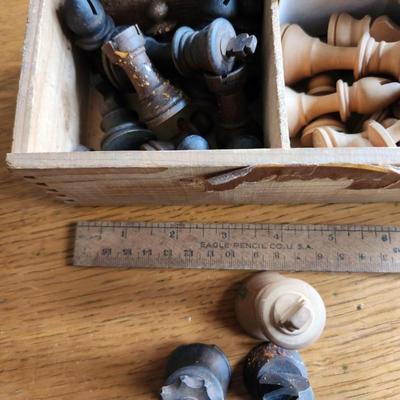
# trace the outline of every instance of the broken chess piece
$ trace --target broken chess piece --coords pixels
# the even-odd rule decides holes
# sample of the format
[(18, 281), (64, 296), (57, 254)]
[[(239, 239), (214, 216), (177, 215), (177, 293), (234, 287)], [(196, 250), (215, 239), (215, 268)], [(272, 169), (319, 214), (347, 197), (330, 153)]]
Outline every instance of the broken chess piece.
[(243, 135), (245, 134), (233, 137), (228, 143), (227, 146), (228, 149), (250, 149), (263, 148), (263, 145), (261, 141), (256, 136), (252, 135)]
[(266, 342), (254, 347), (246, 357), (244, 365), (244, 381), (247, 389), (254, 399), (259, 400), (314, 400), (314, 394), (309, 381), (307, 371), (303, 361), (300, 355), (297, 351), (287, 350), (270, 342)]
[(370, 31), (371, 36), (378, 41), (395, 42), (400, 41), (400, 26), (394, 22), (387, 16), (381, 16), (374, 20), (372, 24)]
[(344, 132), (346, 128), (344, 124), (333, 116), (324, 116), (317, 119), (313, 121), (309, 124), (303, 129), (301, 137), (300, 142), (303, 147), (313, 147), (313, 133), (317, 128), (322, 127), (330, 127), (337, 130), (337, 131)]
[(339, 131), (332, 127), (319, 127), (314, 130), (313, 135), (313, 143), (314, 147), (396, 147), (396, 143), (400, 140), (400, 124), (396, 125), (397, 120), (392, 118), (383, 121), (381, 125), (378, 121), (367, 121), (366, 130), (360, 133), (347, 133), (343, 131)]
[(216, 346), (197, 343), (197, 344), (182, 345), (175, 349), (169, 357), (167, 364), (167, 378), (165, 384), (161, 389), (160, 396), (162, 400), (178, 400), (185, 399), (208, 400), (224, 400), (226, 396), (231, 377), (231, 368), (228, 360), (224, 353)]
[(107, 42), (102, 48), (105, 55), (109, 58), (112, 63), (121, 67), (127, 75), (135, 89), (137, 98), (136, 109), (142, 122), (155, 132), (160, 139), (167, 140), (175, 136), (179, 133), (179, 129), (177, 125), (174, 121), (178, 114), (185, 109), (188, 103), (183, 93), (162, 77), (153, 66), (145, 50), (145, 40), (138, 26), (136, 25), (127, 28), (114, 37), (112, 41)]
[(328, 27), (327, 40), (328, 44), (336, 46), (341, 46), (352, 47), (357, 46), (364, 33), (369, 33), (374, 39), (378, 41), (395, 42), (400, 40), (400, 27), (395, 24), (388, 16), (383, 16), (379, 17), (372, 22), (372, 18), (368, 15), (360, 20), (353, 18), (349, 13), (335, 13), (330, 18)]
[(326, 320), (326, 312), (323, 300), (317, 291), (309, 284), (298, 279), (287, 278), (277, 273), (269, 272), (262, 272), (253, 275), (241, 284), (237, 294), (235, 303), (237, 319), (244, 330), (253, 337), (262, 340), (268, 340), (287, 349), (298, 349), (308, 346), (317, 340), (323, 332)]
[(155, 140), (151, 140), (141, 145), (140, 149), (146, 151), (170, 151), (175, 150), (175, 145), (171, 142), (159, 141)]
[(101, 127), (104, 135), (101, 145), (101, 150), (106, 151), (138, 150), (143, 143), (155, 138), (155, 135), (138, 121), (137, 115), (131, 110), (125, 107), (114, 88), (99, 74), (92, 75), (92, 82), (96, 89), (103, 97), (103, 103)]
[(334, 93), (336, 90), (336, 81), (334, 77), (330, 74), (324, 73), (316, 75), (310, 79), (307, 85), (307, 94), (312, 95), (324, 95)]
[(209, 150), (210, 148), (208, 141), (206, 139), (199, 135), (193, 134), (187, 136), (181, 141), (177, 147), (177, 150)]
[(337, 81), (336, 86), (336, 92), (328, 95), (320, 96), (311, 96), (304, 93), (298, 93), (287, 86), (285, 94), (288, 123), (290, 137), (294, 137), (299, 131), (302, 128), (321, 115), (339, 112), (342, 122), (347, 121), (352, 112), (363, 114), (372, 114), (391, 105), (400, 97), (400, 82), (391, 82), (387, 79), (374, 77), (366, 77), (357, 81), (351, 86), (341, 80)]
[[(363, 76), (374, 74), (388, 74), (394, 76), (398, 81), (400, 77), (400, 42), (388, 43), (375, 41), (368, 32), (365, 32), (359, 42), (357, 47), (340, 47), (334, 46), (324, 43), (318, 38), (310, 37), (299, 25), (293, 24), (282, 26), (281, 31), (285, 80), (287, 85), (291, 85), (303, 79), (325, 71), (342, 70), (352, 70), (356, 80)], [(293, 52), (294, 47), (297, 51)]]
[(236, 34), (235, 29), (229, 21), (223, 18), (217, 18), (210, 24), (199, 31), (195, 31), (191, 28), (186, 26), (180, 27), (175, 33), (171, 44), (172, 58), (176, 68), (182, 76), (190, 76), (196, 72), (201, 72), (210, 73), (216, 75), (225, 75), (232, 71), (236, 60), (244, 60), (255, 53), (257, 45), (257, 39), (254, 35), (250, 35), (246, 33)]
[(245, 65), (243, 65), (225, 76), (205, 74), (204, 77), (209, 90), (216, 95), (218, 107), (218, 123), (219, 127), (217, 141), (224, 147), (231, 141), (233, 136), (238, 136), (250, 133), (250, 117), (247, 105), (245, 87), (247, 80), (247, 70)]

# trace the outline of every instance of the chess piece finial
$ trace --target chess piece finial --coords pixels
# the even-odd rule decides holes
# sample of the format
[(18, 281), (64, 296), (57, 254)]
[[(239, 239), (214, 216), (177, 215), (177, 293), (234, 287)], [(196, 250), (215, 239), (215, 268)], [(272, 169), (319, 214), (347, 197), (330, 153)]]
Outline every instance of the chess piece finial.
[(347, 120), (352, 112), (356, 112), (360, 114), (372, 114), (377, 111), (387, 107), (396, 101), (400, 96), (400, 82), (391, 82), (384, 78), (366, 77), (357, 81), (351, 86), (341, 80), (336, 83), (337, 91), (332, 94), (321, 96), (312, 96), (302, 93), (298, 93), (286, 86), (285, 94), (290, 137), (294, 137), (300, 129), (319, 116), (335, 112), (339, 112), (343, 123)]
[(207, 150), (210, 148), (209, 144), (206, 139), (199, 135), (193, 134), (187, 136), (181, 141), (177, 147), (177, 150)]
[(360, 20), (353, 18), (349, 13), (335, 13), (330, 18), (328, 27), (327, 40), (328, 44), (336, 46), (341, 46), (352, 47), (357, 46), (364, 33), (369, 32), (372, 37), (377, 41), (396, 42), (400, 40), (400, 27), (395, 24), (388, 16), (383, 16), (379, 17), (372, 22), (372, 18), (368, 15)]
[[(364, 33), (359, 42), (357, 47), (337, 47), (324, 43), (318, 38), (314, 38), (308, 35), (300, 26), (294, 24), (292, 25), (284, 25), (281, 32), (283, 53), (283, 60), (286, 85), (291, 85), (303, 79), (325, 71), (340, 70), (352, 70), (356, 80), (363, 76), (374, 74), (388, 74), (393, 76), (398, 80), (400, 77), (400, 42), (389, 43), (383, 42), (378, 42), (367, 32)], [(295, 47), (296, 51), (292, 51)]]
[[(177, 89), (160, 75), (155, 69), (146, 53), (144, 46), (145, 42), (144, 38), (138, 26), (131, 26), (115, 36), (113, 40), (106, 43), (103, 47), (103, 51), (113, 64), (120, 66), (126, 73), (135, 88), (137, 99), (137, 111), (141, 120), (158, 135), (162, 139), (170, 139), (180, 132), (177, 124), (168, 124), (166, 122), (183, 110), (187, 105), (186, 99), (181, 91)], [(167, 124), (168, 129), (164, 129)]]
[(165, 384), (162, 388), (160, 394), (161, 400), (176, 400), (185, 399), (208, 400), (224, 400), (226, 395), (231, 376), (231, 368), (228, 360), (223, 352), (216, 346), (201, 344), (190, 344), (177, 347), (169, 357), (167, 364), (167, 378)]
[(252, 336), (262, 340), (269, 340), (287, 349), (298, 349), (308, 346), (319, 338), (325, 326), (326, 314), (324, 303), (317, 291), (309, 284), (301, 280), (286, 278), (277, 273), (267, 272), (262, 272), (254, 275), (241, 284), (236, 297), (236, 316), (243, 329)]
[(234, 64), (237, 59), (244, 59), (256, 52), (257, 40), (254, 35), (243, 34), (237, 35), (234, 28), (230, 22), (223, 18), (217, 18), (209, 25), (199, 31), (195, 31), (189, 27), (180, 27), (175, 33), (172, 41), (171, 48), (173, 61), (178, 71), (184, 76), (189, 76), (196, 72), (200, 72), (210, 73), (216, 75), (225, 75), (232, 71)]
[(286, 399), (309, 400), (314, 400), (314, 395), (308, 377), (307, 371), (303, 361), (300, 355), (297, 351), (287, 350), (270, 342), (266, 342), (254, 347), (246, 357), (244, 364), (244, 381), (247, 389), (254, 399), (259, 400), (281, 400)]

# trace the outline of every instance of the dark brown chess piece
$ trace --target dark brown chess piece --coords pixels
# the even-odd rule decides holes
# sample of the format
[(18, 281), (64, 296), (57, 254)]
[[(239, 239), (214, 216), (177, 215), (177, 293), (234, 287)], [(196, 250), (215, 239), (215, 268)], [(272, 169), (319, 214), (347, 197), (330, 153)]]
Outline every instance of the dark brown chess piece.
[(179, 133), (179, 129), (174, 118), (188, 105), (186, 99), (182, 92), (176, 88), (161, 76), (155, 69), (145, 51), (145, 40), (138, 26), (136, 25), (127, 28), (117, 35), (103, 46), (102, 50), (113, 64), (120, 66), (125, 72), (129, 78), (135, 89), (137, 97), (137, 111), (141, 120), (158, 135), (160, 139), (167, 140)]

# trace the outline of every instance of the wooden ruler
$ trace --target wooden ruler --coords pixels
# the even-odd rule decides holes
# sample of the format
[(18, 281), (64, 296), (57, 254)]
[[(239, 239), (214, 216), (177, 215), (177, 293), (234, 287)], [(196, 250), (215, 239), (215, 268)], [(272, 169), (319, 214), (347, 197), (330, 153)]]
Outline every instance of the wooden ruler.
[(97, 222), (81, 222), (77, 223), (73, 264), (77, 266), (84, 266), (152, 268), (193, 268), (304, 271), (367, 272), (400, 272), (400, 228), (396, 227), (341, 225), (208, 224), (194, 223)]

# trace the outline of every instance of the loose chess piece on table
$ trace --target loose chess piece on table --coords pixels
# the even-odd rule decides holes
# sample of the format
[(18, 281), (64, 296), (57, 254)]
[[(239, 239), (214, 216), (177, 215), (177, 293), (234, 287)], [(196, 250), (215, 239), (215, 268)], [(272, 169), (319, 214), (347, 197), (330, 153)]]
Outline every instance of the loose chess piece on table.
[(326, 316), (325, 306), (322, 299), (316, 290), (306, 282), (296, 279), (286, 278), (277, 273), (267, 272), (261, 272), (254, 275), (241, 284), (236, 297), (236, 316), (243, 329), (252, 336), (262, 340), (269, 340), (287, 349), (298, 349), (308, 346), (319, 338), (325, 326)]

